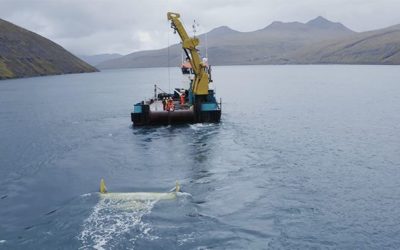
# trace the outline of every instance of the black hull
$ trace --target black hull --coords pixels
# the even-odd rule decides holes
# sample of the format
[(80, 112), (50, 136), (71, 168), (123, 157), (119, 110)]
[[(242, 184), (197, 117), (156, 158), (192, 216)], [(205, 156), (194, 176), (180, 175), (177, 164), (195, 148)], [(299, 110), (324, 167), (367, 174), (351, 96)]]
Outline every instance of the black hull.
[(167, 125), (182, 124), (205, 123), (216, 123), (220, 122), (221, 114), (221, 110), (205, 111), (201, 111), (197, 114), (192, 110), (187, 110), (165, 111), (151, 111), (145, 107), (142, 113), (131, 113), (131, 119), (134, 126), (150, 126)]

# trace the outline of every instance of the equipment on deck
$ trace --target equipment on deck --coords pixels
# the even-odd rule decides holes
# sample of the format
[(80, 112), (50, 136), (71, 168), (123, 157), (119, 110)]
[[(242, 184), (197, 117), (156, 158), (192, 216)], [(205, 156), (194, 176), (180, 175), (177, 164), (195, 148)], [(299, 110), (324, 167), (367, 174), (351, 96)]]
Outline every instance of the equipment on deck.
[(180, 186), (178, 182), (176, 182), (175, 189), (174, 191), (170, 192), (132, 192), (108, 192), (106, 188), (104, 179), (101, 179), (100, 186), (100, 194), (103, 198), (119, 200), (129, 199), (130, 200), (169, 200), (176, 199), (177, 197), (177, 193), (180, 193)]

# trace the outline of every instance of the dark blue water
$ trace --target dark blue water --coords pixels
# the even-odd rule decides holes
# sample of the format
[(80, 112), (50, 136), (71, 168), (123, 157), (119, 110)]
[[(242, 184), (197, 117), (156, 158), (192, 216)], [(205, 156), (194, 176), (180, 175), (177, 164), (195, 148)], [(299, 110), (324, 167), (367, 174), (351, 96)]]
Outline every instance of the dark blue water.
[[(132, 104), (152, 95), (154, 83), (167, 90), (183, 84), (177, 69), (171, 69), (169, 82), (167, 68), (106, 71), (99, 73), (0, 81), (0, 249), (278, 249), (319, 248), (364, 249), (397, 249), (400, 243), (400, 71), (397, 66), (238, 66), (234, 67), (215, 67), (214, 74), (218, 96), (223, 98), (222, 123), (215, 125), (195, 125), (133, 129), (130, 120)], [(185, 194), (172, 201), (128, 201), (114, 202), (101, 199), (97, 193), (102, 176), (110, 191), (169, 191), (179, 179)]]

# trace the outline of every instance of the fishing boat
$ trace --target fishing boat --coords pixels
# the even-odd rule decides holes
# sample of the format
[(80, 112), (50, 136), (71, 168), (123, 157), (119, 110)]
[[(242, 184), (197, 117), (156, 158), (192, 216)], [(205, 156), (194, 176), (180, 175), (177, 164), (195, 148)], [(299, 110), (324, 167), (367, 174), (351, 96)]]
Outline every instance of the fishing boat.
[(180, 20), (180, 16), (178, 13), (168, 12), (167, 17), (170, 22), (174, 32), (178, 33), (182, 42), (182, 49), (186, 56), (185, 69), (185, 73), (182, 64), (181, 68), (183, 74), (191, 74), (194, 76), (188, 78), (188, 89), (175, 88), (173, 93), (168, 93), (159, 88), (156, 84), (154, 87), (154, 95), (153, 97), (135, 104), (131, 115), (131, 119), (134, 126), (159, 125), (187, 124), (196, 123), (216, 123), (220, 122), (221, 116), (221, 100), (219, 103), (215, 96), (215, 91), (208, 86), (212, 82), (211, 73), (211, 66), (206, 62), (202, 60), (197, 48), (200, 42), (197, 37), (189, 37)]

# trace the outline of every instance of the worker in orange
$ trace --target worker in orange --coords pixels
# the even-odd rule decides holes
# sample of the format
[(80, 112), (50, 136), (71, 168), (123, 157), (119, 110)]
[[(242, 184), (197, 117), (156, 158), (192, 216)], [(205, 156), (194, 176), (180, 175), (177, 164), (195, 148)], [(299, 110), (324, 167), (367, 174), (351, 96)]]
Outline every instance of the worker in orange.
[(174, 111), (174, 104), (172, 98), (170, 97), (167, 104), (167, 111)]
[(183, 92), (180, 96), (180, 103), (182, 106), (185, 102), (185, 95)]

